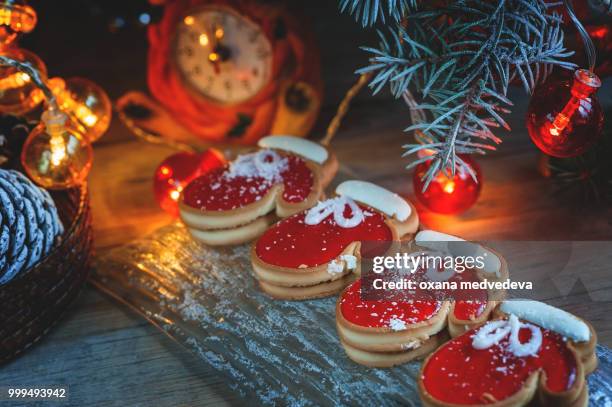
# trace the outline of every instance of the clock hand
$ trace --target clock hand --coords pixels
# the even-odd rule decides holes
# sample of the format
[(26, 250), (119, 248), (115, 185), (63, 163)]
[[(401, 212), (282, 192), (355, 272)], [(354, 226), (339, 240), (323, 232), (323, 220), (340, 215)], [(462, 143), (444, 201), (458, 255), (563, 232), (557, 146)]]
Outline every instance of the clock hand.
[(216, 75), (220, 72), (220, 68), (219, 64), (226, 61), (230, 59), (231, 55), (231, 51), (230, 48), (222, 44), (221, 41), (224, 37), (225, 33), (222, 27), (217, 25), (213, 22), (212, 31), (214, 33), (213, 40), (212, 52), (208, 56), (209, 61), (213, 64)]

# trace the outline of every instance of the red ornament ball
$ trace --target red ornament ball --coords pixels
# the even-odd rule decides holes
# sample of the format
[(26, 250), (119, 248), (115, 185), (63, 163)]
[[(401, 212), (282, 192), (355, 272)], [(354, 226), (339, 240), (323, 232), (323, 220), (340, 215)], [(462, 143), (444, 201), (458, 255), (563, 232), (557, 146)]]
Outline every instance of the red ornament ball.
[(463, 212), (470, 208), (477, 200), (480, 194), (483, 178), (481, 170), (477, 163), (468, 156), (460, 155), (461, 159), (472, 168), (476, 175), (478, 182), (473, 179), (469, 172), (458, 167), (453, 178), (441, 172), (439, 172), (424, 192), (423, 189), (425, 182), (424, 177), (431, 165), (432, 161), (427, 161), (418, 165), (413, 175), (413, 184), (415, 193), (419, 201), (431, 211), (443, 214), (458, 214)]
[(549, 155), (562, 158), (567, 157), (574, 157), (582, 154), (598, 140), (603, 130), (604, 115), (598, 99), (595, 93), (601, 85), (600, 79), (593, 73), (587, 70), (580, 69), (576, 71), (573, 80), (556, 76), (536, 89), (528, 107), (527, 118), (527, 126), (529, 134), (532, 140), (540, 150)]
[(174, 154), (168, 157), (157, 167), (154, 177), (154, 191), (155, 197), (160, 207), (168, 213), (176, 217), (178, 216), (178, 203), (182, 190), (194, 179), (216, 168), (222, 167), (226, 164), (226, 160), (220, 151), (211, 148), (200, 154), (188, 152), (182, 152)]

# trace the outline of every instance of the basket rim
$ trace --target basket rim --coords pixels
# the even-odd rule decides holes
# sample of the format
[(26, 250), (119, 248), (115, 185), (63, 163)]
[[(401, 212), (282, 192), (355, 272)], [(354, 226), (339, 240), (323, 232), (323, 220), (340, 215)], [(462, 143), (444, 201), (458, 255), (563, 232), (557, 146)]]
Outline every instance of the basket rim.
[[(88, 206), (88, 199), (87, 201), (88, 192), (87, 181), (81, 185), (72, 190), (79, 190), (79, 202), (77, 211), (68, 228), (66, 228), (61, 236), (62, 238), (59, 244), (54, 245), (47, 255), (43, 257), (35, 264), (31, 267), (18, 273), (4, 285), (0, 285), (0, 290), (8, 287), (29, 275), (34, 270), (41, 266), (48, 258), (56, 254), (58, 251), (63, 250), (68, 241), (67, 237), (73, 235), (78, 225), (86, 214), (86, 210)], [(68, 193), (69, 193), (70, 189), (62, 191)]]

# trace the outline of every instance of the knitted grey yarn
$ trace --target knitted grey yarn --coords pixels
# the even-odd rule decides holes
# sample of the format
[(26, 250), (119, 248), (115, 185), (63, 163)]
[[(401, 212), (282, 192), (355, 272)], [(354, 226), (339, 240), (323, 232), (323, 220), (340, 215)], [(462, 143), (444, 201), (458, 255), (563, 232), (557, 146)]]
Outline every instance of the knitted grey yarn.
[(0, 169), (0, 285), (6, 284), (20, 272), (31, 267), (48, 254), (56, 242), (56, 238), (63, 233), (63, 226), (59, 218), (55, 204), (47, 191), (35, 185), (25, 176), (17, 171)]

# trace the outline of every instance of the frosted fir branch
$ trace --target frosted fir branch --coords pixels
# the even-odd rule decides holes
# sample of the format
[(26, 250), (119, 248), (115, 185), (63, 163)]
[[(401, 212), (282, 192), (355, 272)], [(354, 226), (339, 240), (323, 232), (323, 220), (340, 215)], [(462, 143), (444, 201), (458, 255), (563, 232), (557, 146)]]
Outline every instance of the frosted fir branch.
[(362, 27), (367, 27), (372, 26), (379, 22), (384, 24), (388, 20), (398, 22), (408, 13), (414, 11), (417, 6), (417, 0), (356, 0), (340, 0), (340, 12), (347, 12), (355, 17), (356, 21), (361, 23)]
[[(445, 0), (445, 7), (439, 7), (431, 2), (419, 2), (418, 7), (397, 8), (392, 21), (378, 28), (379, 43), (377, 47), (362, 47), (370, 56), (370, 64), (360, 69), (358, 73), (373, 72), (373, 77), (369, 85), (375, 94), (388, 87), (394, 97), (406, 97), (409, 91), (416, 96), (417, 103), (409, 103), (411, 109), (418, 109), (423, 113), (404, 131), (414, 133), (416, 142), (404, 146), (404, 155), (414, 158), (407, 169), (425, 161), (424, 154), (433, 162), (424, 182), (425, 189), (440, 170), (453, 175), (459, 167), (476, 177), (458, 154), (483, 154), (494, 149), (502, 141), (494, 132), (498, 128), (511, 129), (503, 117), (510, 112), (512, 103), (507, 97), (508, 88), (512, 82), (521, 83), (527, 93), (531, 93), (550, 73), (554, 66), (570, 69), (576, 67), (565, 59), (574, 53), (565, 49), (561, 16), (551, 11), (551, 7), (559, 4), (538, 0)], [(341, 8), (354, 14), (361, 9), (359, 16), (366, 26), (382, 20), (380, 11), (374, 14), (372, 6), (382, 7), (382, 2), (361, 0), (341, 0)], [(364, 9), (367, 5), (371, 13), (364, 20)]]

